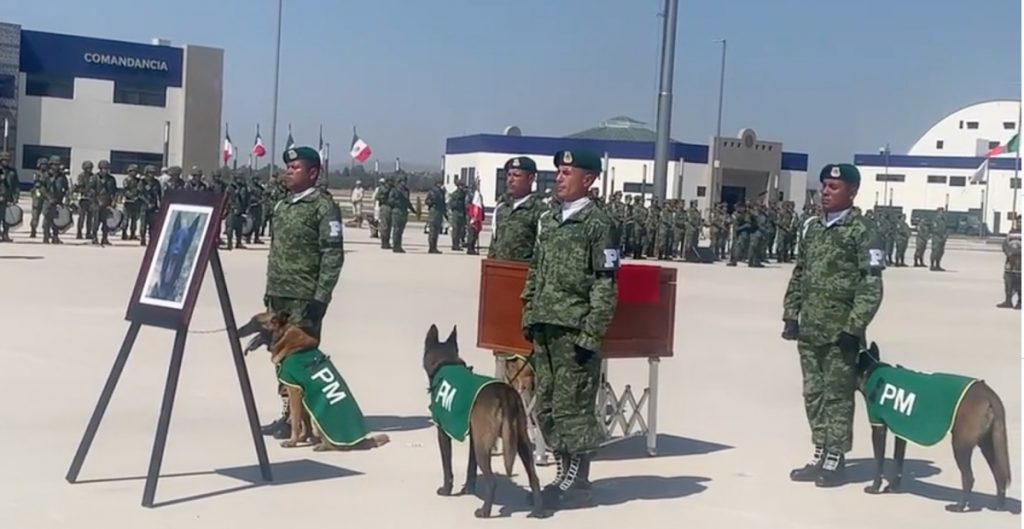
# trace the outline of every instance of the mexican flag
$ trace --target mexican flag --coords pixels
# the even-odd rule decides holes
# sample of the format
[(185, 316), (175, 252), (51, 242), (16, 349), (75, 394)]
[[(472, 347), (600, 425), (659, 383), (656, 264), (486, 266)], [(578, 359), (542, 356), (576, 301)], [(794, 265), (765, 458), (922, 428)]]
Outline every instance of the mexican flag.
[(289, 123), (288, 130), (288, 136), (286, 141), (285, 148), (286, 150), (292, 148), (295, 144), (295, 142), (293, 138), (290, 124)]
[(234, 147), (231, 141), (229, 133), (226, 126), (225, 134), (225, 138), (223, 147), (223, 151), (222, 155), (225, 165), (229, 159), (233, 156), (235, 152)]
[(467, 210), (468, 218), (469, 216), (470, 225), (474, 232), (479, 233), (482, 229), (484, 218), (484, 208), (482, 195), (478, 189), (476, 189), (471, 202)]
[(355, 129), (354, 131), (350, 151), (350, 155), (357, 161), (361, 163), (366, 161), (372, 153), (370, 146), (356, 134)]
[(1019, 133), (1011, 138), (1007, 143), (999, 145), (989, 150), (986, 156), (986, 158), (1000, 155), (1006, 153), (1014, 153), (1019, 152)]
[(266, 149), (263, 145), (259, 128), (258, 124), (256, 134), (254, 145), (251, 152), (257, 158), (263, 157), (266, 153)]

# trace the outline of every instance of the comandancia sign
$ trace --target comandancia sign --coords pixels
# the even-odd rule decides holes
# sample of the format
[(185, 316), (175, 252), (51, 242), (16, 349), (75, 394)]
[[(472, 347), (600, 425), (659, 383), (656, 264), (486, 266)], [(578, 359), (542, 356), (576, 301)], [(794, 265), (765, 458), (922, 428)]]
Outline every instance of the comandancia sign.
[(83, 57), (86, 63), (98, 64), (155, 71), (169, 71), (167, 62), (159, 59), (141, 58), (98, 53), (94, 53), (86, 52)]

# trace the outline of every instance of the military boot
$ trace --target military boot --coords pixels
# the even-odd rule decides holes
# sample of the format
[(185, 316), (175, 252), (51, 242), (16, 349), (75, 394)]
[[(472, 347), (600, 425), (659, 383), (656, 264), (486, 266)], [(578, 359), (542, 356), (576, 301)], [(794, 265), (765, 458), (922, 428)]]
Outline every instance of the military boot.
[(790, 480), (798, 482), (807, 482), (816, 480), (821, 470), (823, 464), (824, 446), (816, 446), (811, 460), (808, 464), (800, 468), (795, 469), (790, 472)]
[(592, 506), (593, 502), (591, 486), (589, 479), (590, 462), (591, 454), (574, 454), (565, 458), (563, 478), (558, 484), (555, 490), (544, 495), (544, 505), (557, 510), (564, 509), (571, 509)]
[(37, 236), (37, 229), (34, 227), (32, 227), (30, 231), (30, 238), (36, 238)]
[(261, 433), (266, 436), (272, 436), (278, 439), (279, 432), (286, 432), (285, 438), (290, 437), (290, 425), (288, 421), (289, 411), (289, 406), (287, 397), (282, 397), (282, 415), (277, 419), (265, 425), (261, 426)]
[(996, 305), (998, 309), (999, 308), (1012, 308), (1014, 305), (1012, 301), (1013, 295), (1013, 290), (1011, 286), (1007, 285), (1004, 289), (1004, 296), (1005, 298), (1003, 302)]
[(829, 451), (825, 456), (821, 470), (815, 481), (815, 486), (826, 488), (839, 486), (845, 483), (845, 455)]

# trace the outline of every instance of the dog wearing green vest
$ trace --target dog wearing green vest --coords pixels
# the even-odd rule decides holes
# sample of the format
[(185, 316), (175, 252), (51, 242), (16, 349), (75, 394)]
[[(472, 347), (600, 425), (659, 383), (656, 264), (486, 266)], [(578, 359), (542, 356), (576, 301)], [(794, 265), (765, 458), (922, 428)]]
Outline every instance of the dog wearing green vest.
[[(946, 506), (947, 511), (962, 512), (968, 509), (974, 483), (971, 461), (975, 446), (979, 447), (994, 476), (997, 490), (996, 510), (1004, 510), (1006, 489), (1011, 480), (1004, 404), (998, 395), (983, 380), (945, 373), (923, 373), (881, 362), (878, 346), (872, 342), (870, 347), (859, 354), (857, 369), (857, 387), (864, 397), (872, 430), (872, 442), (876, 470), (874, 480), (864, 491), (870, 494), (900, 492), (907, 441), (923, 446), (933, 446), (951, 432), (954, 457), (961, 474), (962, 494), (960, 502)], [(886, 434), (890, 429), (895, 435), (894, 459), (896, 463), (896, 472), (885, 488), (881, 488), (884, 469)]]
[(360, 408), (344, 380), (328, 357), (319, 350), (319, 342), (290, 321), (287, 312), (264, 312), (256, 315), (245, 325), (238, 330), (240, 338), (255, 334), (246, 346), (245, 354), (265, 345), (271, 353), (271, 360), (276, 367), (278, 380), (287, 390), (291, 437), (280, 444), (284, 447), (294, 447), (312, 439), (315, 451), (367, 449), (381, 446), (390, 442), (386, 434), (370, 435)]
[(443, 471), (443, 484), (437, 491), (437, 495), (450, 496), (453, 488), (452, 460), (452, 439), (462, 442), (469, 438), (469, 458), (466, 482), (460, 494), (475, 493), (478, 464), (485, 480), (484, 504), (474, 512), (477, 518), (490, 518), (497, 483), (491, 467), (491, 452), (501, 438), (506, 475), (511, 476), (517, 453), (526, 471), (531, 489), (532, 509), (530, 517), (542, 518), (548, 516), (543, 507), (539, 482), (534, 465), (532, 444), (527, 431), (528, 419), (524, 404), (518, 392), (511, 385), (493, 378), (474, 374), (460, 357), (457, 341), (457, 330), (454, 326), (446, 341), (440, 342), (437, 326), (432, 324), (426, 336), (423, 364), (429, 383), (429, 409), (432, 421), (436, 424)]

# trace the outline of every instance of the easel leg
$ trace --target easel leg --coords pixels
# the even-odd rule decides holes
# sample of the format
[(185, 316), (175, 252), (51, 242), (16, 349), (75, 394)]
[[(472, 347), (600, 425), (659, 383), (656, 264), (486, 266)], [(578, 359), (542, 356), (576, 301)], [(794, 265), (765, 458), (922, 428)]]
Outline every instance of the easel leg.
[(143, 495), (142, 506), (147, 507), (153, 507), (156, 487), (162, 462), (163, 455), (180, 372), (185, 342), (187, 335), (187, 329), (180, 329), (176, 332), (162, 404)]
[(263, 437), (260, 432), (259, 420), (250, 380), (246, 366), (238, 332), (218, 251), (214, 250), (211, 256), (211, 267), (223, 314), (234, 361), (241, 389), (244, 404), (262, 476), (265, 481), (272, 481), (272, 475), (266, 448)]
[(132, 322), (124, 339), (88, 425), (65, 478), (70, 483), (77, 481), (79, 473), (96, 434), (100, 423), (109, 404), (110, 400), (125, 366), (131, 350), (137, 337), (141, 324), (136, 322)]
[(657, 411), (659, 371), (660, 359), (656, 357), (651, 357), (648, 359), (649, 365), (649, 380), (648, 384), (649, 392), (647, 404), (648, 417), (647, 418), (647, 451), (650, 456), (655, 456), (657, 452)]

